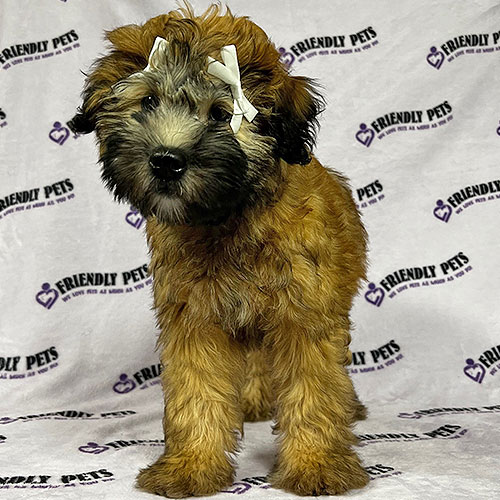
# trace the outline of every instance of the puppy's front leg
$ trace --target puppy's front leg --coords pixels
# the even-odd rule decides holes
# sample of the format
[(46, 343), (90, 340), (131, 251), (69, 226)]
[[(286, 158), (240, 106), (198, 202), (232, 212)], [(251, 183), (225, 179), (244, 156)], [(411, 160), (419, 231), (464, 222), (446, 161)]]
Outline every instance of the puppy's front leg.
[(278, 434), (279, 448), (278, 460), (271, 477), (271, 482), (274, 486), (302, 495), (338, 494), (354, 488), (360, 488), (368, 483), (368, 477), (352, 447), (357, 440), (350, 427), (357, 398), (344, 365), (346, 356), (345, 333), (339, 332), (336, 337), (312, 338), (306, 330), (305, 321), (300, 325), (285, 325), (270, 336), (268, 343), (272, 362), (271, 375), (276, 393), (277, 405), (276, 425), (275, 430)]
[(164, 368), (162, 379), (165, 396), (164, 430), (165, 434), (165, 453), (154, 464), (140, 472), (137, 483), (139, 487), (149, 492), (175, 498), (214, 494), (232, 483), (234, 470), (229, 454), (237, 450), (237, 430), (242, 428), (243, 417), (239, 402), (244, 370), (244, 357), (240, 345), (216, 326), (199, 325), (192, 321), (178, 321), (165, 332), (161, 358)]

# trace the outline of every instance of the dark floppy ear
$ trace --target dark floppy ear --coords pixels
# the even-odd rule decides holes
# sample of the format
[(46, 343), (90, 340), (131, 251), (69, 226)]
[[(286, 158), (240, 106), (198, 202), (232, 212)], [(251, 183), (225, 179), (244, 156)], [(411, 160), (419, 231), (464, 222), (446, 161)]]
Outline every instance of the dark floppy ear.
[(98, 105), (92, 105), (94, 92), (88, 87), (83, 94), (83, 101), (82, 106), (78, 107), (77, 112), (71, 120), (66, 123), (73, 133), (86, 134), (93, 132), (95, 130), (96, 122), (96, 113), (99, 107)]
[(318, 91), (315, 81), (306, 77), (286, 75), (284, 84), (279, 90), (278, 98), (275, 104), (271, 118), (271, 134), (277, 141), (277, 155), (290, 164), (307, 165), (311, 160), (310, 152), (315, 144), (317, 131), (319, 126), (317, 117), (324, 109), (324, 99)]

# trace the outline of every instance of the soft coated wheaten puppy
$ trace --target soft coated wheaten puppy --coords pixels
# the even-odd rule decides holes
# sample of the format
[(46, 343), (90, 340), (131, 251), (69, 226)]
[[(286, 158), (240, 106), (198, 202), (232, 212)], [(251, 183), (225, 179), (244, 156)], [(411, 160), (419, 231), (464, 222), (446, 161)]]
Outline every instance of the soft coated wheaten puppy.
[(135, 205), (147, 219), (156, 312), (161, 332), (159, 344), (163, 366), (165, 454), (138, 475), (139, 488), (170, 497), (213, 494), (233, 483), (233, 461), (244, 420), (274, 419), (279, 451), (270, 479), (273, 485), (302, 495), (335, 494), (366, 485), (368, 477), (352, 447), (356, 439), (350, 427), (355, 419), (365, 416), (345, 367), (350, 361), (349, 310), (365, 270), (365, 233), (345, 178), (324, 168), (311, 154), (322, 100), (309, 78), (290, 76), (264, 31), (247, 19), (213, 5), (198, 18), (189, 6), (152, 19), (142, 26), (126, 25), (107, 33), (112, 50), (96, 62), (88, 76), (80, 110), (72, 121), (72, 129), (81, 132), (97, 131), (103, 180), (118, 199)]

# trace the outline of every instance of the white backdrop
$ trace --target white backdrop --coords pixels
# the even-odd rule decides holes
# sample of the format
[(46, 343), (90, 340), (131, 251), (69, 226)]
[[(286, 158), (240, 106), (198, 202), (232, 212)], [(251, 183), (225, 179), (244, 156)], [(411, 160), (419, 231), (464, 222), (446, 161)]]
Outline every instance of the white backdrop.
[[(497, 1), (317, 1), (228, 1), (235, 14), (248, 15), (268, 33), (295, 74), (314, 77), (322, 84), (329, 105), (322, 117), (317, 152), (320, 161), (348, 175), (370, 237), (369, 282), (355, 303), (352, 376), (362, 399), (369, 405), (370, 417), (356, 426), (363, 446), (358, 449), (373, 480), (367, 489), (349, 495), (355, 498), (494, 498), (499, 495), (498, 461), (500, 403), (499, 262), (500, 169), (497, 161), (500, 138), (500, 5)], [(104, 52), (103, 31), (128, 23), (139, 23), (176, 7), (172, 1), (107, 0), (2, 0), (0, 10), (0, 486), (2, 498), (79, 498), (128, 499), (153, 497), (132, 489), (136, 472), (160, 455), (162, 402), (150, 281), (143, 270), (148, 261), (143, 218), (129, 206), (116, 204), (101, 184), (94, 137), (71, 135), (66, 124), (80, 103), (83, 75), (95, 58)], [(291, 494), (271, 489), (265, 479), (275, 451), (268, 423), (247, 425), (235, 486), (217, 496), (292, 498)], [(203, 12), (209, 3), (195, 1), (196, 12)]]

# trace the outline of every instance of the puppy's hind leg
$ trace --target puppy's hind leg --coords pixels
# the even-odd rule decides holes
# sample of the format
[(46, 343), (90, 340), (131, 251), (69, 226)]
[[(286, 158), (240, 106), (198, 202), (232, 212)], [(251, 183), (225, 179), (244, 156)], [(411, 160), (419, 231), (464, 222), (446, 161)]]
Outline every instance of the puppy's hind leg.
[(273, 412), (273, 401), (268, 363), (263, 349), (250, 349), (246, 353), (246, 367), (245, 380), (242, 392), (242, 400), (244, 419), (249, 422), (271, 420)]

